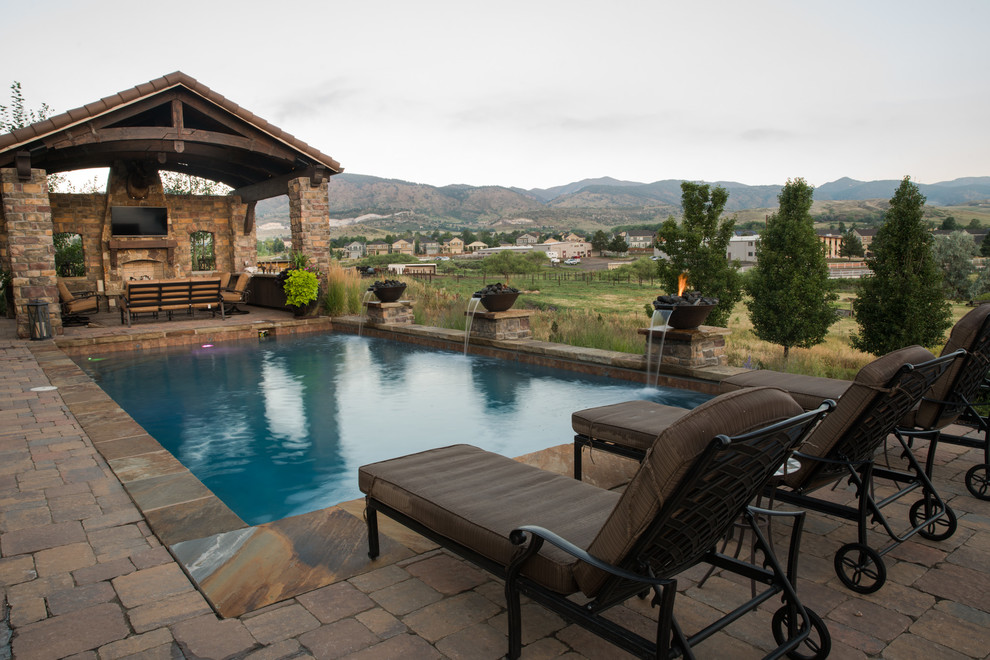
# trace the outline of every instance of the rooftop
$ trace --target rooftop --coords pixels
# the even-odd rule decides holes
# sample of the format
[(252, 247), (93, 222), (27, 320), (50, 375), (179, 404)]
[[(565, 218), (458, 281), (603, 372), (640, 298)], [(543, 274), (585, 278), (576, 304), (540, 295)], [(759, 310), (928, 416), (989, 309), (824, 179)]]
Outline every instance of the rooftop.
[[(154, 454), (124, 448), (139, 436), (106, 437), (121, 411), (82, 393), (92, 384), (52, 341), (16, 340), (11, 320), (0, 320), (0, 356), (5, 370), (0, 389), (0, 466), (0, 658), (122, 657), (273, 658), (499, 658), (505, 653), (505, 609), (501, 583), (421, 538), (382, 519), (382, 532), (391, 540), (379, 560), (367, 560), (361, 501), (344, 503), (309, 518), (238, 530), (260, 539), (249, 552), (227, 557), (227, 572), (196, 573), (176, 559), (175, 542), (154, 529), (169, 488), (134, 489), (136, 463), (121, 460)], [(959, 516), (959, 529), (951, 539), (937, 543), (915, 537), (887, 554), (888, 582), (877, 594), (857, 595), (842, 587), (831, 566), (837, 546), (855, 539), (854, 525), (819, 514), (809, 514), (802, 552), (798, 593), (825, 619), (833, 638), (833, 658), (984, 658), (990, 646), (990, 504), (967, 494), (961, 475), (982, 458), (979, 451), (941, 444), (936, 455), (936, 484)], [(617, 658), (623, 655), (601, 640), (531, 603), (523, 606), (525, 658)], [(718, 574), (698, 589), (703, 566), (681, 575), (675, 610), (683, 626), (694, 630), (738, 596), (748, 597), (749, 584)], [(772, 642), (769, 617), (778, 604), (771, 602), (696, 648), (700, 657), (760, 658)], [(66, 328), (67, 335), (81, 342), (144, 336), (176, 341), (215, 328), (211, 319), (97, 328)], [(304, 566), (309, 557), (281, 541), (295, 533), (320, 540), (318, 551), (331, 560), (321, 566), (326, 584), (310, 589), (257, 572), (280, 562)], [(238, 584), (269, 587), (269, 603), (222, 619), (211, 605), (231, 603), (218, 595), (236, 593)], [(613, 612), (628, 625), (651, 631), (649, 602), (633, 599)], [(570, 446), (526, 459), (566, 473)], [(247, 327), (293, 328), (287, 315), (257, 314), (254, 307)], [(172, 493), (182, 485), (164, 478), (142, 480), (157, 485), (171, 483)], [(838, 490), (834, 497), (847, 500), (850, 493)], [(185, 493), (186, 500), (206, 497)]]

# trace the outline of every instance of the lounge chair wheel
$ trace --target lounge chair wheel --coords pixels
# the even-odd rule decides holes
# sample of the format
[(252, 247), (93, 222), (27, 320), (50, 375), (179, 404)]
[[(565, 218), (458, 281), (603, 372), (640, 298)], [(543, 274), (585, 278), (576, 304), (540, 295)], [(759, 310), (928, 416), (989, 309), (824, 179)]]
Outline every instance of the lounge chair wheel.
[[(808, 637), (796, 648), (786, 655), (795, 660), (823, 660), (828, 657), (831, 649), (831, 641), (830, 634), (823, 620), (809, 608), (805, 608), (811, 627)], [(788, 632), (790, 625), (790, 607), (785, 605), (774, 613), (772, 620), (772, 632), (778, 645), (782, 645), (789, 639)]]
[[(950, 506), (946, 505), (943, 515), (922, 528), (917, 532), (921, 537), (933, 541), (941, 541), (947, 539), (953, 535), (957, 527), (957, 518)], [(909, 519), (913, 527), (919, 526), (921, 522), (929, 517), (925, 509), (927, 499), (923, 498), (913, 504), (909, 511)]]
[(990, 501), (990, 465), (984, 464), (972, 466), (965, 475), (965, 483), (967, 488), (972, 495), (977, 498), (986, 501)]
[(881, 556), (873, 549), (865, 545), (857, 543), (850, 543), (841, 547), (835, 555), (834, 566), (837, 575), (842, 583), (848, 588), (856, 592), (864, 594), (872, 593), (880, 589), (886, 581), (886, 569)]

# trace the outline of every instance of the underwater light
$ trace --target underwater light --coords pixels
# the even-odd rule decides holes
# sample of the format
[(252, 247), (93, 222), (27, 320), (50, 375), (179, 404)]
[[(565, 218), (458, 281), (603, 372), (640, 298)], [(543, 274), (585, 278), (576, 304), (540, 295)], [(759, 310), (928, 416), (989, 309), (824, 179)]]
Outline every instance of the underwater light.
[(214, 344), (204, 344), (200, 347), (205, 348), (210, 348), (214, 347)]

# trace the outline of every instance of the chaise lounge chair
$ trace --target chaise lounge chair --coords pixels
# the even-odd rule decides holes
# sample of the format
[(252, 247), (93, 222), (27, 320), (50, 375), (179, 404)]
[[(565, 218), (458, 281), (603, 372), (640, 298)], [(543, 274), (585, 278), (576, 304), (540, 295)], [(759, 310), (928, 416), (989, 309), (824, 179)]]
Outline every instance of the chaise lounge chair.
[[(908, 466), (904, 469), (876, 466), (874, 459), (899, 421), (903, 420), (930, 389), (933, 383), (966, 354), (961, 349), (936, 358), (924, 348), (915, 346), (895, 351), (863, 367), (853, 382), (835, 381), (844, 384), (836, 409), (809, 436), (805, 444), (794, 454), (799, 465), (773, 480), (766, 491), (772, 498), (858, 523), (858, 542), (843, 545), (835, 555), (834, 567), (841, 581), (850, 589), (866, 594), (878, 590), (887, 578), (882, 556), (917, 532), (926, 539), (941, 540), (950, 537), (956, 528), (955, 514), (939, 496), (931, 481), (933, 451), (923, 467), (917, 462), (904, 437), (898, 436)], [(633, 456), (649, 426), (647, 420), (659, 422), (684, 416), (683, 411), (658, 404), (638, 401), (575, 412), (573, 426), (578, 433), (574, 445), (589, 446)], [(923, 495), (909, 510), (910, 529), (900, 534), (895, 532), (882, 509), (920, 487)], [(855, 505), (836, 504), (833, 498), (817, 498), (811, 493), (847, 478), (857, 487)], [(867, 534), (871, 521), (880, 523), (891, 539), (891, 544), (877, 551), (867, 545)], [(633, 430), (625, 432), (616, 412), (619, 406), (638, 412)], [(874, 487), (882, 480), (895, 485), (895, 493), (876, 500)], [(746, 386), (734, 391), (747, 391)]]
[[(358, 482), (365, 495), (370, 557), (379, 554), (377, 515), (380, 511), (504, 580), (508, 613), (508, 658), (518, 658), (521, 651), (521, 593), (629, 652), (643, 658), (692, 657), (691, 647), (778, 594), (784, 602), (770, 623), (777, 647), (768, 658), (801, 649), (814, 658), (826, 658), (830, 647), (829, 632), (820, 618), (802, 605), (794, 589), (803, 512), (760, 511), (758, 515), (787, 516), (794, 520), (786, 569), (781, 565), (747, 505), (832, 403), (806, 414), (787, 394), (772, 388), (754, 388), (721, 396), (700, 406), (660, 433), (631, 482), (620, 494), (465, 445), (440, 448), (361, 467)], [(685, 635), (674, 615), (678, 573), (702, 561), (757, 581), (764, 590), (722, 618), (692, 635)], [(600, 615), (608, 609), (650, 589), (654, 592), (653, 604), (659, 606), (656, 639), (649, 640)], [(748, 563), (714, 551), (717, 543), (741, 515), (748, 520), (762, 554), (760, 564)]]
[[(946, 442), (984, 450), (984, 463), (973, 466), (965, 475), (965, 483), (971, 494), (980, 499), (990, 500), (990, 418), (980, 414), (976, 407), (987, 399), (985, 385), (990, 364), (990, 304), (984, 304), (970, 311), (955, 324), (941, 355), (947, 355), (963, 348), (967, 355), (952, 364), (933, 385), (916, 408), (898, 422), (895, 432), (911, 441), (917, 438), (930, 440), (929, 457), (933, 457), (938, 442)], [(840, 400), (852, 382), (833, 379), (781, 373), (767, 370), (757, 370), (732, 377), (722, 382), (722, 390), (726, 391), (753, 386), (774, 386), (786, 390), (806, 409), (812, 409), (825, 399)], [(957, 421), (982, 431), (982, 438), (974, 438), (946, 433), (944, 429)]]
[(57, 284), (59, 293), (64, 325), (76, 325), (85, 324), (90, 319), (82, 314), (89, 312), (98, 312), (99, 305), (97, 297), (91, 293), (74, 295), (60, 279)]

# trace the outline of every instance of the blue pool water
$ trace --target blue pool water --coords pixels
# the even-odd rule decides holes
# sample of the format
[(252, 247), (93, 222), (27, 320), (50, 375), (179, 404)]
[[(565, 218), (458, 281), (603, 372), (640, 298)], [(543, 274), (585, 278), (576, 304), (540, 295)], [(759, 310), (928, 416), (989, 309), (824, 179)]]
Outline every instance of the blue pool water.
[(641, 398), (690, 409), (711, 397), (691, 391), (645, 387), (628, 382), (474, 356), (432, 350), (388, 340), (333, 334), (256, 342), (235, 343), (78, 359), (81, 365), (113, 399), (247, 523), (257, 524), (323, 508), (358, 497), (357, 470), (362, 464), (464, 441), (510, 457), (573, 441), (570, 416), (575, 410)]

